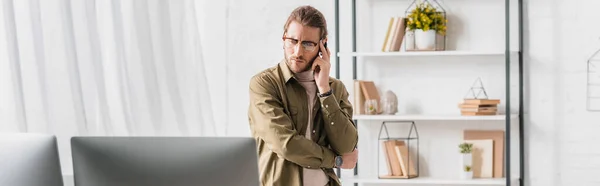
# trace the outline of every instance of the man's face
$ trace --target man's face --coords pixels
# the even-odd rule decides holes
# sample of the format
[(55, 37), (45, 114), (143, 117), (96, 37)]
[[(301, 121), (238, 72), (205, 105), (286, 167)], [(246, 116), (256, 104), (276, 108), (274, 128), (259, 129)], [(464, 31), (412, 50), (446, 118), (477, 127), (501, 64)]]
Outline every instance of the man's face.
[(320, 34), (320, 28), (315, 27), (305, 26), (293, 20), (289, 25), (287, 31), (283, 36), (284, 48), (284, 53), (286, 62), (291, 70), (295, 73), (303, 72), (311, 69), (313, 62), (316, 58), (318, 54), (319, 50)]

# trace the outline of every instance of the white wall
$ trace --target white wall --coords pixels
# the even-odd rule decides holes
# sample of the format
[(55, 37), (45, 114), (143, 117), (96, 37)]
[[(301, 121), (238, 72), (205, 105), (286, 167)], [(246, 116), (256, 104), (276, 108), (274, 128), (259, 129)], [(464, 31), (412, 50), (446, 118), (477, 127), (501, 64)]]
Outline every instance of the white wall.
[[(234, 136), (250, 136), (247, 116), (248, 102), (248, 85), (251, 77), (262, 70), (273, 66), (283, 58), (282, 42), (283, 26), (290, 12), (298, 6), (309, 4), (322, 11), (326, 16), (331, 37), (334, 33), (334, 6), (333, 1), (306, 0), (284, 1), (250, 1), (230, 0), (228, 1), (200, 1), (206, 5), (203, 11), (203, 17), (202, 44), (205, 49), (204, 53), (207, 61), (208, 69), (215, 69), (209, 73), (209, 83), (214, 111), (219, 113), (215, 116), (216, 123), (227, 125), (227, 135)], [(330, 43), (335, 43), (334, 37), (330, 39)], [(331, 51), (335, 50), (331, 45)]]
[(558, 186), (577, 185), (600, 185), (600, 150), (597, 143), (600, 139), (597, 133), (600, 129), (600, 112), (586, 112), (586, 67), (588, 59), (596, 50), (600, 49), (600, 24), (597, 20), (600, 16), (598, 9), (600, 1), (594, 0), (531, 0), (526, 2), (528, 11), (525, 18), (527, 25), (525, 29), (526, 59), (528, 79), (526, 88), (528, 93), (525, 105), (529, 114), (526, 118), (527, 133), (528, 171), (530, 185)]

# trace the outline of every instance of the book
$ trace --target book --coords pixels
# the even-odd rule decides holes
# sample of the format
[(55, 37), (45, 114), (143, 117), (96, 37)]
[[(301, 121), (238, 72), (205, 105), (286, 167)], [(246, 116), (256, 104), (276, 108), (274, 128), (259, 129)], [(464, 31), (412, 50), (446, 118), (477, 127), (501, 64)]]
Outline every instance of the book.
[(394, 33), (394, 36), (392, 44), (389, 49), (389, 51), (400, 51), (401, 45), (402, 42), (406, 31), (406, 19), (403, 17), (397, 17), (396, 29)]
[(362, 80), (355, 80), (354, 83), (354, 108), (353, 110), (355, 115), (360, 115), (365, 113), (364, 106), (365, 101), (365, 97), (364, 97), (361, 85)]
[(480, 140), (493, 139), (493, 178), (502, 178), (504, 174), (504, 139), (505, 132), (501, 130), (464, 130), (463, 133), (463, 140)]
[(391, 17), (389, 21), (388, 26), (382, 48), (382, 52), (385, 52), (400, 51), (401, 45), (403, 41), (404, 36), (406, 32), (406, 18), (402, 17)]
[(388, 28), (384, 42), (384, 44), (382, 48), (382, 52), (387, 52), (390, 47), (390, 46), (392, 43), (394, 33), (397, 26), (397, 18), (395, 17), (391, 17), (390, 20), (390, 24), (389, 22)]
[(500, 100), (498, 99), (464, 99), (464, 100), (463, 104), (476, 105), (496, 105), (500, 103)]
[(493, 178), (493, 139), (483, 139), (481, 140), (464, 140), (464, 142), (473, 144), (472, 151), (472, 169), (474, 178)]
[(408, 148), (403, 141), (396, 141), (395, 150), (398, 156), (402, 172), (402, 176), (408, 178), (417, 176), (417, 173), (416, 168), (414, 162), (415, 157), (411, 156), (410, 156)]

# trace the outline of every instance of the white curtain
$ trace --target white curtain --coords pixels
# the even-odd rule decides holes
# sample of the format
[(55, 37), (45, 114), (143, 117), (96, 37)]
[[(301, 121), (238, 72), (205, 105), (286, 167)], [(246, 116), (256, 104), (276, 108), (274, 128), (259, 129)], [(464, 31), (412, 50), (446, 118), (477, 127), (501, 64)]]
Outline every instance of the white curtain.
[(54, 134), (58, 136), (62, 156), (70, 156), (68, 145), (70, 136), (213, 136), (224, 135), (225, 126), (215, 125), (213, 116), (206, 72), (200, 41), (198, 18), (201, 13), (193, 0), (0, 0), (0, 132), (29, 132)]

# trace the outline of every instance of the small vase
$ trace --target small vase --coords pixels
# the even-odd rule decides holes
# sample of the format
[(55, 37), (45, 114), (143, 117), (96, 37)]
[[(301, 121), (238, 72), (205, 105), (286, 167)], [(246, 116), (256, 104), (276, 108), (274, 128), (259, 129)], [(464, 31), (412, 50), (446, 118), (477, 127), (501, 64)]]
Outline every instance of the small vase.
[(464, 179), (472, 179), (473, 177), (473, 173), (472, 171), (468, 171), (467, 173), (467, 171), (463, 171), (462, 176), (461, 178)]
[[(461, 157), (461, 164), (460, 168), (462, 175), (461, 173), (461, 178), (464, 179), (472, 179), (473, 177), (472, 157), (472, 153), (463, 153)], [(466, 167), (469, 167), (469, 170), (466, 169)]]
[(462, 167), (467, 166), (472, 166), (472, 154), (470, 153), (464, 153), (466, 154), (462, 154)]
[(370, 100), (366, 100), (364, 105), (365, 107), (365, 114), (370, 115), (375, 115), (377, 114), (379, 110), (379, 106), (377, 100), (375, 99), (368, 99)]
[(414, 35), (415, 33), (415, 46), (417, 50), (435, 50), (436, 44), (435, 39), (436, 41), (436, 31), (434, 30), (423, 31), (422, 29), (416, 29)]
[(415, 50), (415, 36), (414, 31), (410, 30), (408, 30), (405, 35), (405, 50), (409, 51), (411, 50)]

